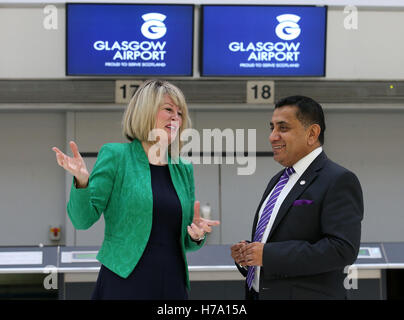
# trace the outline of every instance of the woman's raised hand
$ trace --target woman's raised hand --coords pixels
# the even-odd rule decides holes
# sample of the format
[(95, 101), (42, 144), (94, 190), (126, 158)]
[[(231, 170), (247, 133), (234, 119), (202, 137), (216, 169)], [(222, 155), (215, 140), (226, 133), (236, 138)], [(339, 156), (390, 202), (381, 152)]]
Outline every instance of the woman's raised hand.
[(56, 147), (51, 148), (56, 154), (57, 163), (67, 171), (74, 175), (76, 179), (77, 185), (79, 187), (86, 187), (88, 183), (89, 174), (84, 161), (79, 152), (76, 143), (70, 140), (70, 147), (73, 153), (73, 157), (69, 157), (62, 152)]

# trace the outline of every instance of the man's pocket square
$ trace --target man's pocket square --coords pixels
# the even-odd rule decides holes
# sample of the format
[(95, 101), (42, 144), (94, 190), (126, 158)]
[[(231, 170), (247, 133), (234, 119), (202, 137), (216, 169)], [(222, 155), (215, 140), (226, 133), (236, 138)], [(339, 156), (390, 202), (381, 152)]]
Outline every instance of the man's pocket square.
[(313, 202), (312, 200), (300, 199), (295, 201), (294, 200), (293, 206), (299, 206), (312, 204)]

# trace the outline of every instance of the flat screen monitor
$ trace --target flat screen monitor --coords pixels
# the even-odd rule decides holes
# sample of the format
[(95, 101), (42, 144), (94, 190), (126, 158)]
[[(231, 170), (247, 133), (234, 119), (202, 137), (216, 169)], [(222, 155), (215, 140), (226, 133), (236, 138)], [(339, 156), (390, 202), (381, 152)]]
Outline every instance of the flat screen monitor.
[(150, 5), (128, 4), (67, 4), (66, 15), (67, 24), (66, 43), (66, 74), (75, 76), (80, 75), (100, 76), (105, 75), (112, 75), (185, 76), (192, 76), (193, 44), (193, 5)]
[(257, 6), (241, 5), (237, 6), (223, 5), (203, 5), (202, 10), (202, 54), (201, 75), (208, 76), (309, 76), (319, 77), (325, 76), (326, 21), (327, 13), (327, 7), (307, 6)]

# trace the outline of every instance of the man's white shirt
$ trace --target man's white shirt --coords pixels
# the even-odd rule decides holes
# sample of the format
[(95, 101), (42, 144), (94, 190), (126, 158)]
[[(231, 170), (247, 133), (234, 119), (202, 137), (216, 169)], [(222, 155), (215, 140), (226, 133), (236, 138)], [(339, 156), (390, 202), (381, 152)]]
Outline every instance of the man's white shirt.
[[(269, 221), (264, 232), (261, 242), (265, 244), (281, 205), (295, 184), (310, 165), (315, 159), (322, 151), (322, 147), (320, 146), (294, 164), (293, 167), (295, 171), (293, 174), (291, 174), (288, 181), (282, 190), (278, 197), (274, 207)], [(257, 266), (254, 279), (252, 283), (252, 286), (256, 292), (259, 292), (259, 285), (260, 271), (261, 267)], [(263, 203), (260, 209), (259, 214), (259, 219), (260, 219), (267, 202), (272, 194), (273, 190), (271, 191)]]

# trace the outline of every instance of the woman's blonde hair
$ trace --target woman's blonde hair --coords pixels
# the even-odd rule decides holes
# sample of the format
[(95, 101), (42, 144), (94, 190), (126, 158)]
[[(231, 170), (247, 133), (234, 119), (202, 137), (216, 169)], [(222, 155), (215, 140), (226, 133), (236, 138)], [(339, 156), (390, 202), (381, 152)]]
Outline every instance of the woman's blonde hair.
[(155, 128), (157, 113), (164, 100), (164, 96), (168, 95), (179, 108), (182, 112), (182, 124), (175, 139), (181, 149), (182, 143), (179, 139), (182, 132), (191, 126), (191, 123), (185, 98), (181, 90), (169, 82), (160, 80), (147, 80), (139, 87), (130, 101), (127, 107), (122, 120), (123, 132), (124, 136), (131, 141), (135, 139), (142, 141), (149, 141), (149, 132)]

